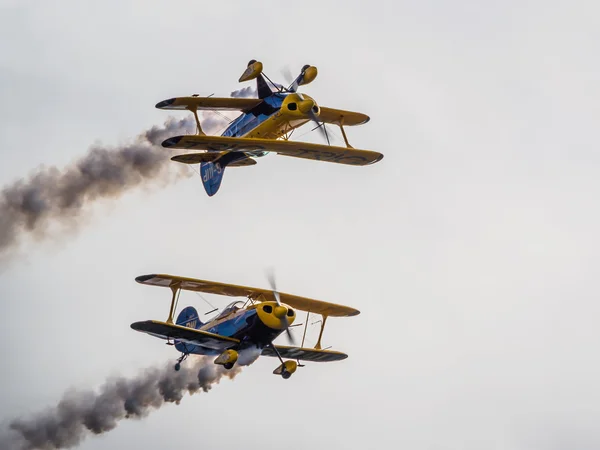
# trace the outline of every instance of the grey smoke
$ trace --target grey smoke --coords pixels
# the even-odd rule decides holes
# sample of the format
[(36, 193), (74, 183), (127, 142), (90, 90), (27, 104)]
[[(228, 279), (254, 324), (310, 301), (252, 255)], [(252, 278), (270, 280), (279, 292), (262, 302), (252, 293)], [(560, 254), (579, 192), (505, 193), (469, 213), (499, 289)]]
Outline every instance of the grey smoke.
[[(0, 191), (0, 260), (13, 250), (24, 236), (29, 235), (38, 238), (46, 236), (49, 228), (53, 224), (74, 226), (78, 224), (86, 205), (100, 199), (116, 199), (126, 192), (138, 187), (164, 184), (193, 175), (193, 171), (182, 165), (171, 162), (172, 152), (159, 145), (170, 136), (195, 133), (196, 125), (192, 115), (182, 119), (169, 118), (163, 126), (154, 126), (141, 134), (130, 143), (114, 147), (95, 145), (90, 148), (86, 155), (64, 169), (53, 167), (40, 167), (27, 177), (6, 186)], [(206, 133), (214, 132), (223, 124), (223, 119), (215, 115), (202, 115), (202, 126)]]
[(251, 86), (248, 86), (231, 92), (230, 96), (236, 98), (257, 98), (257, 89)]
[(7, 429), (0, 430), (0, 449), (5, 450), (54, 450), (74, 447), (81, 443), (86, 437), (105, 433), (115, 428), (122, 419), (140, 419), (167, 403), (179, 404), (186, 393), (190, 395), (200, 392), (207, 392), (224, 377), (232, 379), (242, 370), (239, 364), (229, 371), (213, 363), (214, 358), (199, 356), (191, 356), (182, 366), (180, 371), (176, 372), (171, 363), (162, 368), (147, 369), (133, 379), (118, 378), (110, 379), (97, 391), (68, 391), (56, 406), (27, 418), (19, 418), (10, 422)]

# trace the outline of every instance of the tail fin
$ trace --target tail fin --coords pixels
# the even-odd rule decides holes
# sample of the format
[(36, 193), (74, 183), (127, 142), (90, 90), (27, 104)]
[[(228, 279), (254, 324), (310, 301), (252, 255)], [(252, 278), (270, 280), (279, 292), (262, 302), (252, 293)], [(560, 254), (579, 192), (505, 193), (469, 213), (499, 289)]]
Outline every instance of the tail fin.
[(272, 89), (271, 89), (262, 75), (263, 74), (259, 74), (256, 79), (257, 83), (257, 89), (258, 97), (259, 99), (263, 99), (271, 96), (273, 93)]
[[(181, 311), (176, 320), (176, 324), (181, 326), (198, 329), (204, 324), (200, 320), (196, 309), (192, 306), (188, 306)], [(193, 353), (196, 349), (196, 345), (175, 341), (175, 347), (179, 352), (186, 353)]]
[(211, 162), (201, 162), (200, 167), (200, 173), (203, 184), (208, 195), (212, 196), (216, 194), (220, 187), (224, 173), (225, 168), (230, 164), (237, 162), (239, 163), (236, 165), (243, 165), (239, 162), (248, 159), (246, 154), (242, 152), (224, 152), (221, 157)]
[(225, 166), (218, 161), (216, 162), (202, 162), (200, 166), (200, 171), (203, 184), (207, 194), (210, 196), (212, 196), (216, 194), (220, 187), (222, 180), (224, 174)]
[(203, 324), (199, 318), (197, 310), (192, 306), (188, 306), (181, 311), (177, 318), (176, 323), (178, 325), (191, 328), (199, 329)]

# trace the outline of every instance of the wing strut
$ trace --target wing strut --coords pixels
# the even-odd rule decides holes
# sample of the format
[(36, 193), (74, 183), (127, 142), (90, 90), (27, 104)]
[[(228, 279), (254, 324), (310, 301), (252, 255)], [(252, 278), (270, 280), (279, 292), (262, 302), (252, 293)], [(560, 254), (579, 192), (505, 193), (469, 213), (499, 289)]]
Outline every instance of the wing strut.
[(343, 136), (345, 142), (347, 147), (349, 148), (353, 148), (349, 143), (345, 131), (343, 127), (343, 115), (340, 120), (339, 126)]
[(305, 323), (305, 327), (304, 329), (303, 336), (302, 340), (301, 347), (304, 347), (305, 338), (306, 334), (307, 328), (309, 321), (310, 312), (308, 311), (307, 310), (307, 315)]
[(325, 325), (326, 321), (328, 316), (324, 315), (323, 314), (323, 319), (321, 324), (321, 328), (318, 339), (317, 343), (314, 348), (318, 350), (322, 349), (321, 348), (321, 340)]
[(194, 106), (189, 106), (187, 109), (191, 111), (193, 113), (197, 126), (198, 135), (206, 135), (203, 131), (201, 126), (197, 112), (197, 108), (194, 104)]
[(165, 321), (169, 324), (173, 324), (173, 316), (178, 293), (180, 292), (180, 288), (181, 282), (179, 281), (175, 283), (170, 285), (171, 291), (172, 289), (172, 298), (169, 315), (167, 321)]

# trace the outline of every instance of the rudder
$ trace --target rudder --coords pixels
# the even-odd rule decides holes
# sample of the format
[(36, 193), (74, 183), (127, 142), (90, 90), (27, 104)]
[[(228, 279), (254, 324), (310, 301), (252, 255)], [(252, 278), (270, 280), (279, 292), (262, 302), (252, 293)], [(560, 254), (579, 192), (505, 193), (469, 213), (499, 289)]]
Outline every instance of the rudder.
[[(203, 324), (199, 317), (197, 310), (193, 306), (188, 306), (181, 311), (177, 318), (176, 323), (178, 325), (190, 328), (199, 329)], [(196, 349), (196, 345), (175, 341), (175, 348), (179, 351), (183, 353), (193, 353)]]
[(201, 162), (200, 167), (200, 173), (204, 187), (208, 195), (211, 196), (215, 195), (219, 189), (223, 178), (225, 168), (230, 164), (248, 159), (247, 155), (243, 152), (227, 152), (213, 162)]
[(202, 162), (200, 166), (200, 172), (202, 180), (206, 192), (210, 197), (216, 194), (220, 187), (224, 173), (225, 167), (221, 163), (217, 161), (218, 162)]
[(190, 328), (198, 329), (204, 324), (200, 320), (197, 310), (192, 306), (188, 306), (181, 311), (177, 318), (176, 323), (178, 325)]

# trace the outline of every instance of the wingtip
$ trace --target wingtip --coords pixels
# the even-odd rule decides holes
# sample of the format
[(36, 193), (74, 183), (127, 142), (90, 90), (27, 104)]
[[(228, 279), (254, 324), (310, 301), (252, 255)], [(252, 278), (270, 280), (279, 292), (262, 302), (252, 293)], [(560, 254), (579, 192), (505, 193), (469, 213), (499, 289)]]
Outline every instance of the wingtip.
[(156, 274), (151, 274), (149, 275), (142, 275), (135, 278), (135, 281), (142, 284), (156, 276)]
[(171, 148), (177, 145), (179, 142), (184, 136), (175, 136), (169, 138), (164, 141), (163, 141), (161, 145), (166, 148)]
[(384, 158), (384, 156), (383, 154), (379, 154), (379, 156), (374, 160), (367, 164), (365, 165), (372, 165), (380, 161)]
[(135, 322), (130, 325), (130, 328), (136, 331), (143, 331), (143, 325), (147, 323), (147, 321), (137, 321), (139, 322)]
[(159, 109), (163, 109), (173, 104), (176, 100), (176, 98), (172, 98), (170, 99), (164, 100), (160, 102), (155, 105), (155, 108)]

